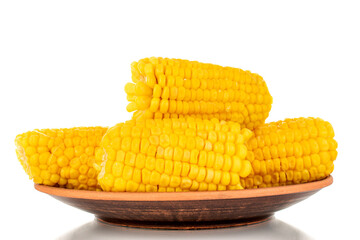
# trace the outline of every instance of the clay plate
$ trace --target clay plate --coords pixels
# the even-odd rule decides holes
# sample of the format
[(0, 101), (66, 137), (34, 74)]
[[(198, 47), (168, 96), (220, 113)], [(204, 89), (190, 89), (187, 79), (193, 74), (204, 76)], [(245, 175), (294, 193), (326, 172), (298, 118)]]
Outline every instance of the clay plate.
[(203, 229), (229, 227), (253, 224), (263, 222), (270, 219), (275, 212), (288, 207), (305, 199), (317, 192), (321, 189), (332, 184), (333, 178), (330, 176), (322, 180), (314, 182), (294, 185), (266, 188), (243, 190), (221, 191), (195, 192), (149, 193), (107, 192), (101, 192), (81, 190), (74, 190), (47, 186), (35, 184), (35, 188), (41, 192), (46, 193), (59, 200), (72, 206), (94, 214), (99, 221), (114, 224), (118, 224), (123, 226), (149, 228), (166, 229)]

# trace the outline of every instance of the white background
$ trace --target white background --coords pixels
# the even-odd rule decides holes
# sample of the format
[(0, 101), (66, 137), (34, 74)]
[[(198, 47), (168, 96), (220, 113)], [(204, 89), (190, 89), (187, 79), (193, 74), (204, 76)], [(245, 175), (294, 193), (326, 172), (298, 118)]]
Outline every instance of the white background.
[[(54, 239), (93, 220), (92, 215), (68, 206), (35, 190), (16, 159), (14, 141), (16, 134), (37, 128), (52, 128), (82, 126), (109, 126), (127, 119), (131, 116), (124, 110), (127, 103), (123, 88), (126, 82), (130, 80), (130, 63), (143, 57), (158, 56), (195, 60), (240, 68), (258, 73), (263, 76), (274, 99), (273, 106), (267, 122), (292, 117), (309, 116), (320, 117), (332, 123), (335, 130), (339, 154), (335, 163), (334, 184), (302, 202), (277, 213), (276, 218), (317, 239), (359, 239), (358, 223), (359, 207), (359, 197), (354, 194), (358, 193), (360, 161), (359, 98), (360, 38), (360, 8), (356, 1), (156, 1), (19, 1), (0, 1), (0, 99), (1, 115), (0, 136), (1, 156), (0, 239), (6, 239)], [(233, 238), (240, 238), (242, 233), (235, 233)], [(207, 231), (193, 236), (204, 237)]]

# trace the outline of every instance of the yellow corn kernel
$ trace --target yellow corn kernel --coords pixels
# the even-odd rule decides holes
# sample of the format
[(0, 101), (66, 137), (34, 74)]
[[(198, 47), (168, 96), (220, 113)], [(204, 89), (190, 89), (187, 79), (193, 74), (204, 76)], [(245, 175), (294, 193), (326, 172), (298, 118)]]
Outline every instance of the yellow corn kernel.
[(214, 167), (212, 167), (216, 170), (219, 170), (223, 168), (224, 162), (224, 156), (218, 153), (217, 153), (215, 158)]
[(204, 181), (206, 176), (206, 172), (207, 172), (205, 167), (200, 167), (199, 170), (198, 174), (196, 178), (196, 181), (200, 183)]
[(226, 185), (225, 186), (230, 184), (231, 178), (230, 173), (228, 172), (224, 172), (226, 171), (222, 172), (221, 183), (222, 185)]
[(171, 160), (165, 160), (164, 172), (169, 175), (172, 175), (173, 173), (174, 162)]
[(181, 182), (181, 177), (177, 176), (171, 176), (170, 179), (170, 187), (176, 187), (180, 186)]
[(173, 172), (173, 176), (180, 176), (182, 172), (182, 166), (183, 164), (179, 161), (174, 161)]
[(228, 172), (230, 171), (232, 162), (232, 158), (228, 155), (224, 155), (224, 163), (222, 169), (223, 171)]
[(164, 159), (156, 159), (155, 166), (155, 170), (160, 173), (164, 172), (165, 163)]
[(190, 169), (190, 164), (185, 162), (186, 163), (182, 163), (182, 165), (181, 176), (184, 177), (188, 176)]
[(196, 165), (191, 164), (190, 167), (190, 171), (188, 175), (189, 178), (193, 180), (196, 179), (197, 176), (199, 172), (199, 167)]
[(153, 185), (159, 185), (161, 176), (158, 172), (154, 171), (152, 171), (150, 177), (150, 184)]
[(189, 189), (192, 185), (192, 180), (186, 177), (182, 177), (181, 179), (180, 188), (186, 190), (184, 189)]
[(141, 183), (142, 181), (142, 173), (140, 169), (136, 168), (134, 168), (132, 180), (137, 183)]
[(170, 176), (164, 173), (162, 174), (161, 174), (159, 186), (161, 187), (165, 187), (169, 186), (170, 182)]
[(135, 182), (130, 180), (131, 181), (128, 181), (126, 185), (126, 190), (124, 191), (131, 192), (136, 192), (139, 186), (139, 184)]
[(221, 180), (222, 174), (223, 173), (219, 170), (215, 170), (214, 173), (213, 183), (215, 184), (219, 184)]
[(126, 189), (127, 181), (121, 178), (116, 178), (116, 181), (115, 179), (113, 190), (116, 191), (125, 191)]
[(126, 180), (128, 180), (132, 179), (133, 173), (134, 168), (130, 166), (126, 165), (125, 165), (123, 169), (122, 177)]

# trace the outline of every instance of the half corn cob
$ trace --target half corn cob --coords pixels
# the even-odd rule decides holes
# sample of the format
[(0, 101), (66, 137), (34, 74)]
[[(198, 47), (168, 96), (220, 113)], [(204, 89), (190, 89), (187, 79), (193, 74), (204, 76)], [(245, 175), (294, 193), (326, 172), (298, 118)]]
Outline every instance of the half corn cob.
[(188, 117), (180, 119), (160, 119), (134, 120), (119, 124), (109, 129), (105, 135), (101, 144), (102, 148), (96, 153), (97, 163), (101, 163), (101, 171), (98, 177), (98, 181), (104, 191), (150, 192), (179, 191), (196, 191), (238, 189), (242, 189), (239, 176), (246, 177), (251, 171), (251, 163), (245, 159), (247, 153), (245, 142), (251, 137), (252, 132), (246, 128), (241, 129), (239, 123), (220, 121), (216, 119), (208, 120), (196, 119)]
[(211, 64), (207, 64), (191, 61), (177, 59), (157, 58), (152, 57), (139, 60), (131, 65), (132, 77), (133, 83), (126, 84), (125, 91), (130, 102), (127, 107), (128, 112), (136, 111), (133, 115), (134, 119), (143, 118), (159, 119), (168, 118), (176, 118), (187, 115), (198, 118), (207, 119), (216, 118), (220, 120), (229, 120), (237, 122), (247, 128), (251, 129), (264, 123), (265, 119), (268, 117), (272, 102), (272, 98), (262, 77), (257, 74), (242, 70), (237, 68), (223, 67)]
[(80, 127), (82, 128), (60, 129), (48, 129), (31, 131), (18, 135), (15, 140), (17, 156), (26, 172), (35, 183), (52, 186), (56, 185), (62, 187), (78, 189), (96, 190), (98, 188), (97, 179), (97, 173), (93, 167), (95, 160), (95, 152), (99, 145), (101, 140), (107, 129), (103, 127)]
[(259, 127), (254, 131), (255, 135), (247, 142), (248, 154), (247, 159), (251, 160), (253, 172), (246, 178), (241, 179), (242, 185), (246, 188), (268, 187), (275, 186), (310, 182), (322, 179), (330, 175), (334, 168), (333, 162), (336, 158), (337, 154), (337, 143), (334, 139), (334, 132), (330, 123), (318, 118), (296, 118), (270, 123)]

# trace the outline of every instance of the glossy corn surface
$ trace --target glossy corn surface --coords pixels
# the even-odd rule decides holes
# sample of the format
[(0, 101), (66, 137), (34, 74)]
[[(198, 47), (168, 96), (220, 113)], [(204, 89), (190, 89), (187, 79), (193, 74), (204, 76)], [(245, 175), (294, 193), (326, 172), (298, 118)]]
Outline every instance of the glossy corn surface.
[(337, 143), (334, 139), (334, 131), (330, 123), (318, 118), (298, 118), (294, 119), (288, 119), (263, 125), (255, 129), (253, 137), (247, 142), (248, 154), (247, 159), (251, 160), (253, 172), (246, 178), (241, 179), (242, 184), (246, 188), (268, 187), (302, 183), (320, 180), (330, 175), (334, 168), (334, 161), (337, 156)]
[(152, 57), (154, 58), (145, 58), (133, 63), (131, 67), (133, 83), (126, 84), (125, 89), (129, 103), (126, 109), (130, 112), (135, 111), (132, 117), (136, 119), (143, 118), (161, 119), (166, 118), (178, 118), (184, 116), (190, 116), (198, 118), (207, 119), (216, 118), (220, 120), (231, 120), (239, 123), (244, 127), (251, 129), (264, 123), (265, 119), (268, 117), (272, 102), (272, 98), (262, 77), (257, 74), (242, 70), (238, 68), (224, 67), (212, 64), (207, 64), (194, 61)]
[(102, 150), (97, 153), (97, 162), (102, 164), (98, 180), (104, 191), (149, 192), (197, 191), (242, 189), (239, 176), (246, 177), (251, 171), (251, 163), (245, 159), (247, 153), (245, 142), (251, 137), (252, 132), (246, 128), (241, 129), (239, 123), (220, 121), (216, 119), (208, 120), (196, 119), (188, 117), (180, 119), (160, 119), (134, 120), (119, 124), (109, 129), (105, 135), (101, 144)]
[(58, 186), (73, 189), (95, 190), (100, 189), (97, 183), (97, 173), (93, 167), (95, 160), (95, 152), (99, 146), (101, 140), (107, 129), (103, 127), (77, 127), (79, 128), (59, 129), (47, 129), (30, 131), (17, 136), (15, 140), (17, 156), (24, 169), (29, 176), (36, 183), (51, 186)]

